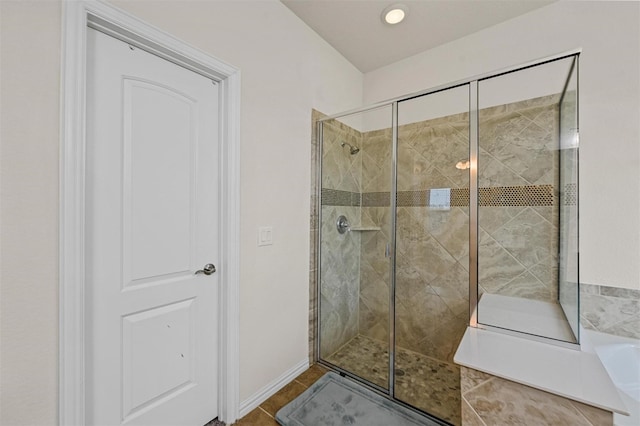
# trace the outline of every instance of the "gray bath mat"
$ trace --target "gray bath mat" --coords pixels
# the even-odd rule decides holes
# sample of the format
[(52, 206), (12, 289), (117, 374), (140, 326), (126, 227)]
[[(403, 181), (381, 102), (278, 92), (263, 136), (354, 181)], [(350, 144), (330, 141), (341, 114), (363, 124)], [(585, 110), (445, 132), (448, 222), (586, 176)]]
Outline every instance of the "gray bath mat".
[(441, 426), (429, 419), (399, 405), (356, 383), (333, 372), (329, 372), (322, 377), (318, 381), (299, 396), (277, 412), (276, 419), (281, 426), (340, 426), (344, 425), (363, 426)]

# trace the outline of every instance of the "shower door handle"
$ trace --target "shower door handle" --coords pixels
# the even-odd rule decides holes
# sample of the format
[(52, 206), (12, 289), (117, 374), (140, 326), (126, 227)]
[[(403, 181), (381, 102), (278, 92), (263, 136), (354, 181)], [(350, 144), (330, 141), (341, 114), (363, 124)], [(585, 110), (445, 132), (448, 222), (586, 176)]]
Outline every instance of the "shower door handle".
[(390, 248), (390, 244), (388, 242), (386, 245), (385, 252), (385, 256), (386, 258), (390, 258), (391, 256)]

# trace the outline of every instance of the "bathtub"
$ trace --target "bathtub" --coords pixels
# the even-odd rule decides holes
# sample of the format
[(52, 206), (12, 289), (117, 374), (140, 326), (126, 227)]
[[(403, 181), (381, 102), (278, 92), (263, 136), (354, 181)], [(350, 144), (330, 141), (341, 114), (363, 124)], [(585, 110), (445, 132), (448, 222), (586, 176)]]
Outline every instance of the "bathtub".
[(640, 340), (627, 338), (581, 329), (581, 346), (583, 351), (595, 352), (598, 356), (618, 391), (630, 414), (626, 416), (614, 413), (614, 426), (640, 426)]

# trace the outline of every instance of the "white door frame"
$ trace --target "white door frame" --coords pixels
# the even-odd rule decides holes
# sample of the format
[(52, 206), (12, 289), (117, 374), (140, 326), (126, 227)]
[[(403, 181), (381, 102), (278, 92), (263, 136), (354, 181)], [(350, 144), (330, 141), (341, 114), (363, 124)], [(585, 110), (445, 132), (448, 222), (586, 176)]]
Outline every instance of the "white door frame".
[(59, 282), (59, 425), (85, 425), (85, 341), (84, 337), (85, 215), (85, 145), (86, 43), (88, 25), (217, 81), (220, 86), (220, 162), (217, 166), (220, 171), (220, 258), (216, 261), (220, 266), (219, 310), (218, 393), (219, 418), (229, 424), (237, 419), (239, 407), (239, 208), (240, 172), (239, 148), (240, 112), (240, 71), (115, 7), (100, 1), (75, 0), (64, 2), (61, 91), (60, 211)]

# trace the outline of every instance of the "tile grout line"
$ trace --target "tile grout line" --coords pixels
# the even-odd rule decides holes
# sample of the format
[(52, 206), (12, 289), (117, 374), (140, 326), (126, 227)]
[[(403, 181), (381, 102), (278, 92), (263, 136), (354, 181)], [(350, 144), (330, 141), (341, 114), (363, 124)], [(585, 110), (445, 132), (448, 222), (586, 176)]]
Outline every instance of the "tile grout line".
[[(474, 370), (480, 372), (484, 374), (487, 374), (491, 376), (490, 378), (479, 383), (468, 389), (463, 393), (464, 392), (461, 392), (461, 396), (463, 397), (470, 392), (477, 390), (480, 387), (490, 382), (499, 377), (491, 375), (488, 373), (483, 372), (479, 370)], [(466, 367), (464, 368), (468, 368), (470, 367)], [(502, 379), (505, 380), (507, 379)]]
[[(570, 401), (569, 400), (569, 405), (573, 408), (574, 412), (577, 412), (578, 416), (582, 417), (586, 422), (587, 425), (592, 426), (593, 426), (593, 422), (576, 406)], [(613, 416), (613, 412), (611, 415)]]
[(292, 381), (296, 382), (305, 388), (305, 390), (309, 388), (310, 387), (306, 385), (298, 380), (297, 379), (297, 378)]
[(263, 410), (262, 406), (259, 406), (258, 408), (270, 417), (275, 420), (275, 417), (273, 416), (268, 412), (264, 409)]
[(468, 401), (464, 395), (462, 395), (461, 398), (462, 402), (463, 400), (471, 410), (477, 417), (477, 418), (482, 424), (482, 425), (486, 426), (486, 422), (484, 420), (471, 404)]

